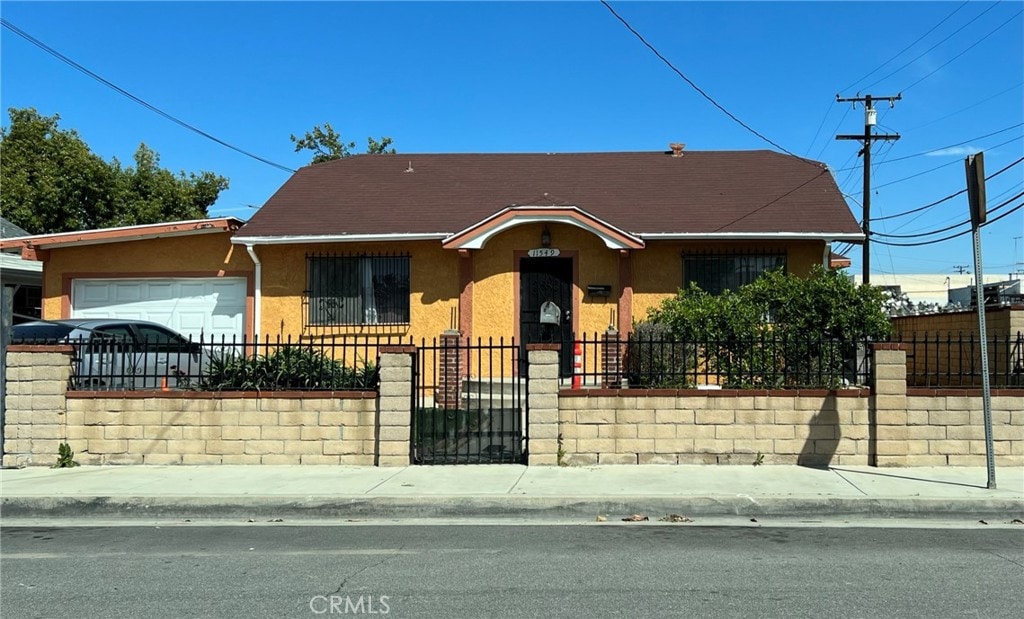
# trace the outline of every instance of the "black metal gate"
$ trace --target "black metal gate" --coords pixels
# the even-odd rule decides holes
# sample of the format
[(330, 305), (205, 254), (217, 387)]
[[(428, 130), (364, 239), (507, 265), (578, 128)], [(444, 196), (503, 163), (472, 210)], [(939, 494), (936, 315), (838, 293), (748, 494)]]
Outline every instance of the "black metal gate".
[(515, 342), (492, 341), (472, 343), (452, 337), (419, 345), (414, 360), (414, 382), (411, 456), (413, 464), (463, 464), (524, 463), (526, 457), (527, 399), (527, 366)]
[[(561, 343), (564, 350), (570, 350), (573, 339), (573, 260), (569, 258), (520, 258), (520, 343), (524, 349), (528, 343)], [(541, 307), (549, 301), (559, 310), (557, 324), (552, 324), (542, 319)], [(572, 355), (562, 354), (560, 360), (559, 377), (570, 377), (573, 371)]]

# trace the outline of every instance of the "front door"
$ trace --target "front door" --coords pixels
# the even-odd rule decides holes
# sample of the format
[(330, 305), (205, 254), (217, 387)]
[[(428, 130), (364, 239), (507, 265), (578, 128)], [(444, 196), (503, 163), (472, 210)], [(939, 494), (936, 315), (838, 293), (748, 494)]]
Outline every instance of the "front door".
[[(564, 377), (571, 376), (573, 357), (572, 352), (573, 330), (572, 298), (573, 284), (573, 264), (571, 258), (521, 258), (520, 263), (520, 340), (522, 345), (533, 343), (562, 343), (560, 375)], [(557, 307), (557, 322), (553, 322), (555, 315), (554, 308)]]

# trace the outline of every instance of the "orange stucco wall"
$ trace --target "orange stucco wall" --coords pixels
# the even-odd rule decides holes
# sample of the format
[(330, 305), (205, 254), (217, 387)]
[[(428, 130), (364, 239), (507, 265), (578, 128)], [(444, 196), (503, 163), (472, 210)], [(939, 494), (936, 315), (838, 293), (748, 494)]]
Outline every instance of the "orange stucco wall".
[(216, 276), (252, 276), (253, 264), (243, 247), (230, 244), (230, 232), (160, 238), (125, 242), (51, 249), (44, 263), (42, 318), (53, 320), (63, 318), (69, 309), (69, 287), (71, 278), (133, 277)]
[[(439, 241), (413, 241), (415, 242), (369, 244), (361, 243), (258, 246), (255, 250), (262, 264), (262, 312), (260, 330), (263, 335), (289, 337), (354, 334), (391, 334), (404, 338), (413, 337), (417, 342), (422, 338), (433, 339), (458, 322), (453, 322), (459, 299), (458, 252), (442, 249)], [(311, 253), (357, 254), (362, 253), (408, 253), (410, 257), (410, 325), (322, 327), (307, 327), (301, 297), (307, 285), (306, 255)]]
[(667, 241), (650, 241), (643, 250), (633, 252), (632, 267), (634, 295), (633, 300), (633, 320), (642, 320), (650, 310), (655, 308), (664, 300), (671, 297), (683, 286), (683, 252), (726, 252), (735, 251), (744, 252), (777, 251), (787, 253), (787, 272), (797, 275), (806, 276), (814, 265), (823, 265), (824, 242), (815, 241), (750, 243), (742, 242), (718, 243)]

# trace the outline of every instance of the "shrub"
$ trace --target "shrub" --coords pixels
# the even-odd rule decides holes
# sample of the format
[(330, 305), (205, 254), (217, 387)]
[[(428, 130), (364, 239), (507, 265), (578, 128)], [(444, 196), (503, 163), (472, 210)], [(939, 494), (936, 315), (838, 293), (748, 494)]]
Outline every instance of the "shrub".
[(310, 346), (289, 346), (280, 348), (265, 356), (258, 355), (248, 356), (226, 352), (213, 357), (199, 385), (199, 389), (224, 391), (231, 390), (320, 390), (375, 389), (380, 375), (374, 363), (365, 363), (361, 368), (349, 368), (332, 359)]

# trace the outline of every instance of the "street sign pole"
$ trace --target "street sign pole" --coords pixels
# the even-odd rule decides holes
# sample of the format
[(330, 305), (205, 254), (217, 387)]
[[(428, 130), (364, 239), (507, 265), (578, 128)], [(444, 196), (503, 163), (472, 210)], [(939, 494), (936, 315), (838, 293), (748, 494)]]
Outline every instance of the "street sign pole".
[(986, 447), (987, 481), (987, 489), (996, 489), (991, 404), (988, 352), (982, 260), (980, 227), (986, 221), (986, 202), (983, 152), (966, 158), (965, 163), (972, 232), (975, 273), (975, 293), (979, 328), (981, 360), (983, 415)]

